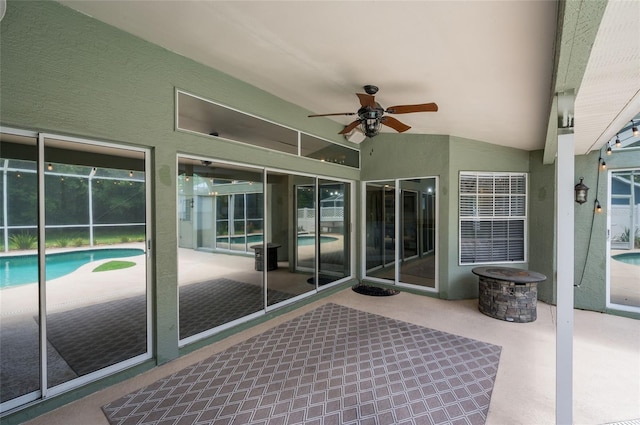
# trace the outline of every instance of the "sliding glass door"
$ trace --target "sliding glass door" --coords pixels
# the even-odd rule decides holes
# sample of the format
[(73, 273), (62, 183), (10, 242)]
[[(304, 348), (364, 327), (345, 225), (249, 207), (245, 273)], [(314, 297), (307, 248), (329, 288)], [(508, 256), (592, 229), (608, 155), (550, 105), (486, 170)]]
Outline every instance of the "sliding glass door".
[[(40, 343), (38, 319), (40, 314), (37, 253), (39, 246), (37, 226), (38, 208), (37, 135), (25, 136), (0, 133), (0, 163), (2, 167), (2, 251), (0, 255), (0, 310), (2, 315), (0, 323), (0, 404), (2, 411), (39, 398), (41, 394), (41, 384), (40, 380), (41, 360), (44, 353)], [(17, 275), (18, 268), (24, 268), (23, 272)], [(29, 257), (22, 257), (28, 253)]]
[(350, 271), (349, 255), (350, 245), (349, 235), (350, 215), (349, 203), (350, 197), (349, 184), (323, 179), (318, 181), (319, 229), (317, 243), (319, 255), (318, 270), (318, 285), (325, 285), (349, 275)]
[(609, 244), (608, 266), (607, 305), (612, 308), (630, 311), (640, 311), (640, 173), (640, 169), (609, 171), (609, 191), (610, 195), (608, 213), (608, 218), (610, 239)]
[(391, 181), (367, 182), (364, 187), (365, 201), (363, 243), (365, 247), (365, 276), (374, 281), (403, 285), (424, 287), (433, 290), (437, 290), (437, 264), (436, 257), (437, 235), (436, 204), (437, 178), (433, 177), (392, 180)]
[(144, 150), (80, 139), (49, 135), (23, 137), (13, 134), (2, 134), (3, 204), (0, 300), (2, 309), (0, 336), (1, 407), (3, 411), (30, 401), (55, 395), (145, 360), (151, 357), (150, 308), (147, 251), (148, 203), (147, 167), (148, 153)]
[(178, 248), (180, 345), (184, 345), (264, 313), (270, 309), (295, 301), (320, 289), (326, 284), (340, 281), (351, 276), (350, 183), (274, 170), (220, 162), (213, 159), (179, 156), (178, 161), (178, 214), (179, 244)]

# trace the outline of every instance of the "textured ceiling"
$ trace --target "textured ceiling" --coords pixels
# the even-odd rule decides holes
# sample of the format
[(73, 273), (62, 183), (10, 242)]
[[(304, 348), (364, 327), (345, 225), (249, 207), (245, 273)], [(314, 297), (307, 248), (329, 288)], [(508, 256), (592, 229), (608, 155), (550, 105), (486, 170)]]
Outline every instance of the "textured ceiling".
[[(555, 155), (555, 131), (547, 131), (556, 122), (550, 96), (554, 91), (575, 90), (576, 153), (585, 153), (602, 145), (628, 119), (640, 112), (637, 102), (640, 83), (638, 72), (640, 2), (620, 0), (604, 1), (491, 1), (473, 0), (451, 1), (283, 1), (162, 1), (60, 0), (62, 4), (246, 82), (315, 113), (355, 112), (359, 104), (355, 95), (367, 83), (381, 87), (375, 99), (384, 107), (400, 104), (437, 102), (440, 111), (395, 116), (413, 128), (407, 133), (452, 135), (529, 150), (546, 148), (545, 157)], [(333, 119), (346, 126), (352, 117), (312, 118)]]
[[(308, 1), (286, 2), (256, 1), (85, 1), (63, 0), (63, 4), (180, 54), (217, 69), (315, 113), (355, 112), (359, 104), (355, 95), (367, 83), (381, 87), (376, 99), (384, 107), (401, 104), (437, 102), (439, 112), (395, 116), (413, 128), (408, 133), (447, 134), (530, 150), (543, 148), (550, 101), (556, 24), (556, 3), (548, 1), (430, 1), (420, 2), (382, 1), (324, 2)], [(346, 126), (353, 117), (331, 117)]]
[(624, 127), (630, 125), (629, 120), (640, 112), (640, 1), (613, 1), (608, 4), (602, 20), (575, 104), (575, 113), (576, 119), (575, 136), (576, 144), (584, 149), (577, 153), (585, 153), (589, 150), (597, 149), (612, 138)]

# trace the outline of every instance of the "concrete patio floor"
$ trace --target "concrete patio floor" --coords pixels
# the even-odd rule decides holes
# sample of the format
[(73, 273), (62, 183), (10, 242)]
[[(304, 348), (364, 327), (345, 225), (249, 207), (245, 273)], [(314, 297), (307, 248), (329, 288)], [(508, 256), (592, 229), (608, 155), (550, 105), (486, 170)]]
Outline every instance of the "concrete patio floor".
[[(115, 385), (27, 422), (31, 425), (66, 425), (109, 424), (101, 410), (101, 406), (134, 390), (212, 355), (325, 303), (330, 302), (502, 346), (502, 355), (486, 424), (555, 424), (555, 336), (556, 314), (554, 306), (538, 302), (538, 319), (531, 323), (512, 323), (496, 320), (479, 313), (476, 300), (447, 301), (406, 293), (390, 297), (371, 297), (358, 294), (347, 288), (324, 299), (312, 303), (165, 364), (138, 376)], [(574, 424), (603, 424), (640, 418), (640, 321), (594, 312), (575, 310), (574, 357)], [(107, 278), (112, 286), (103, 293), (95, 289), (104, 286), (94, 281), (83, 291), (84, 282), (72, 289), (77, 304), (94, 302), (98, 298), (116, 299), (128, 292), (126, 287), (119, 287), (118, 279), (111, 275)], [(16, 298), (2, 294), (2, 316), (21, 310), (24, 306), (13, 304), (10, 298), (14, 300), (29, 298), (28, 289), (15, 290)], [(200, 262), (195, 262), (189, 266), (187, 262), (181, 269), (186, 282), (203, 269)], [(51, 306), (59, 309), (73, 308), (60, 290), (59, 298), (51, 299)], [(112, 273), (144, 273), (144, 264)], [(215, 273), (225, 273), (218, 266), (214, 267)], [(246, 261), (248, 258), (238, 257), (235, 261)]]

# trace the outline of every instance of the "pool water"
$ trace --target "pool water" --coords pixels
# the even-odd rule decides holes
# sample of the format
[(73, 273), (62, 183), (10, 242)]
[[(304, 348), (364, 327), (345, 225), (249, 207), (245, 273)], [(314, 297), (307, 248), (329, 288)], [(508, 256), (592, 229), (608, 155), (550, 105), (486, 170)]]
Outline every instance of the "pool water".
[[(48, 281), (68, 274), (76, 270), (81, 266), (90, 262), (104, 259), (129, 257), (141, 255), (145, 252), (141, 249), (117, 248), (115, 249), (101, 249), (48, 254), (47, 253), (45, 262), (46, 266), (46, 277)], [(21, 256), (0, 257), (0, 289), (32, 283), (38, 282), (38, 262), (37, 255), (23, 255)]]
[(623, 262), (627, 264), (637, 265), (640, 266), (640, 252), (634, 252), (630, 253), (628, 253), (618, 254), (611, 257), (614, 259)]

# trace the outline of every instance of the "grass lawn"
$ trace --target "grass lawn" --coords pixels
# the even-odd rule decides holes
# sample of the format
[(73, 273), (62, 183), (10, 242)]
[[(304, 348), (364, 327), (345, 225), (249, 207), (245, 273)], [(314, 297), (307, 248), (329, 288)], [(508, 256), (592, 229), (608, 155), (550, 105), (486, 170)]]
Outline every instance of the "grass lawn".
[(134, 266), (136, 263), (128, 261), (113, 260), (103, 264), (95, 268), (92, 272), (99, 272), (115, 270), (122, 269)]

